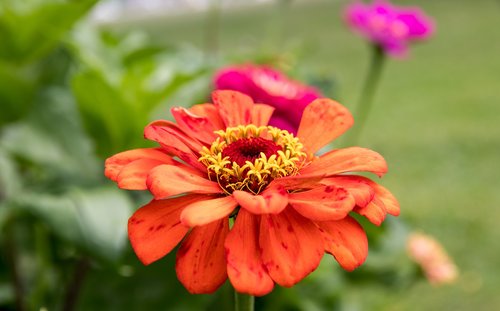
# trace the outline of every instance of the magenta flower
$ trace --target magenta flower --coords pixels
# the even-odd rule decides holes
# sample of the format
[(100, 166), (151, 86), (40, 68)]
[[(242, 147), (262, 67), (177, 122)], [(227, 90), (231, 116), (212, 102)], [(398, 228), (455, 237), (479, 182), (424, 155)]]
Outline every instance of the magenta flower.
[(251, 97), (257, 103), (265, 103), (273, 106), (275, 110), (270, 120), (269, 124), (276, 127), (287, 130), (292, 133), (296, 134), (305, 107), (314, 100), (322, 96), (320, 92), (314, 88), (290, 79), (280, 72), (265, 66), (260, 66), (248, 64), (247, 65), (233, 66), (224, 68), (215, 75), (214, 82), (216, 90), (232, 90), (241, 92)]
[(434, 24), (430, 17), (426, 16), (423, 11), (416, 7), (398, 7), (393, 5), (387, 1), (380, 0), (376, 0), (371, 4), (366, 4), (359, 2), (353, 3), (346, 8), (345, 13), (345, 17), (346, 21), (351, 28), (374, 43), (384, 50), (387, 54), (398, 57), (403, 57), (407, 54), (408, 44), (413, 41), (425, 39), (432, 35), (434, 31)]

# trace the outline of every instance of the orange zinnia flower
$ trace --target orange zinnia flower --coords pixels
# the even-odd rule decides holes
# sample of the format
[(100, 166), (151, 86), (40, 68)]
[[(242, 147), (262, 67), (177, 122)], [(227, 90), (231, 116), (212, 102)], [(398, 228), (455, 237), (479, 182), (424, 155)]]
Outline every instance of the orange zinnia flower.
[(161, 147), (132, 150), (120, 153), (106, 160), (105, 174), (123, 189), (144, 190), (149, 189), (155, 199), (136, 211), (129, 221), (128, 230), (132, 246), (139, 259), (147, 265), (163, 257), (180, 243), (175, 266), (179, 281), (192, 293), (209, 293), (214, 291), (228, 278), (238, 292), (259, 296), (269, 293), (276, 283), (286, 287), (292, 286), (316, 269), (324, 253), (332, 254), (344, 269), (351, 271), (364, 262), (368, 250), (366, 234), (360, 225), (348, 214), (352, 211), (363, 215), (378, 226), (388, 214), (399, 215), (399, 206), (396, 200), (386, 189), (367, 178), (346, 173), (363, 171), (382, 176), (388, 169), (382, 156), (372, 150), (356, 147), (334, 150), (317, 157), (314, 153), (347, 130), (354, 121), (346, 108), (331, 99), (317, 99), (305, 108), (296, 137), (286, 131), (267, 125), (273, 111), (272, 107), (262, 104), (254, 104), (250, 97), (234, 91), (215, 91), (212, 95), (214, 104), (200, 104), (189, 109), (173, 107), (172, 114), (176, 121), (154, 121), (145, 128), (145, 138), (159, 143)]

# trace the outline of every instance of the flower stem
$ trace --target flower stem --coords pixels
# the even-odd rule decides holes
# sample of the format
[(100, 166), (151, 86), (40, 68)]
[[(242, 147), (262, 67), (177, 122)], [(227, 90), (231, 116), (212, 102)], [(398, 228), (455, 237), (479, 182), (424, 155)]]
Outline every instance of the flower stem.
[(236, 290), (234, 291), (235, 295), (235, 311), (253, 311), (254, 309), (254, 296), (245, 294), (239, 293)]
[(369, 70), (368, 70), (354, 115), (356, 125), (351, 130), (347, 137), (347, 145), (356, 145), (367, 121), (369, 113), (370, 113), (374, 97), (380, 78), (385, 61), (385, 55), (381, 47), (377, 45), (373, 45)]
[(220, 0), (211, 0), (209, 3), (209, 8), (207, 9), (206, 22), (204, 34), (204, 38), (205, 56), (209, 61), (213, 61), (216, 57), (218, 52), (219, 46), (220, 29), (221, 17), (221, 5)]
[(77, 306), (77, 300), (81, 290), (86, 277), (90, 269), (91, 265), (90, 260), (85, 257), (81, 257), (76, 263), (73, 274), (72, 279), (68, 285), (64, 300), (64, 304), (62, 310), (67, 311), (75, 310)]
[(12, 280), (12, 285), (14, 289), (15, 301), (16, 310), (21, 311), (27, 310), (24, 299), (24, 293), (25, 295), (23, 280), (22, 282), (21, 270), (19, 266), (19, 257), (16, 240), (15, 233), (13, 226), (13, 220), (8, 220), (5, 226), (5, 232), (2, 232), (5, 241), (3, 241), (8, 262), (10, 266), (9, 268)]

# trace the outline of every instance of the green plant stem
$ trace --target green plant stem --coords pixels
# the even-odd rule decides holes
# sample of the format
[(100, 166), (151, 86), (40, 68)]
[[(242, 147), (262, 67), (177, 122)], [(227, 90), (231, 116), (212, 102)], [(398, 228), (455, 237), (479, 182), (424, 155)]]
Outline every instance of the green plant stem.
[(221, 19), (221, 5), (220, 0), (211, 0), (207, 12), (206, 19), (206, 26), (204, 36), (205, 57), (209, 60), (213, 60), (217, 57), (219, 46), (220, 27)]
[(37, 272), (36, 283), (28, 301), (31, 309), (42, 306), (46, 303), (50, 285), (50, 275), (53, 271), (52, 270), (50, 254), (50, 244), (47, 230), (41, 223), (35, 223), (33, 227), (35, 250), (35, 255), (37, 267)]
[(73, 276), (68, 285), (66, 294), (64, 299), (64, 303), (62, 309), (64, 311), (71, 311), (76, 309), (78, 296), (79, 296), (81, 289), (91, 265), (89, 258), (82, 257), (76, 262)]
[(370, 114), (376, 90), (380, 80), (386, 57), (381, 47), (377, 45), (372, 45), (372, 52), (370, 64), (362, 89), (356, 109), (354, 114), (355, 124), (347, 136), (347, 141), (346, 145), (352, 146), (357, 144), (368, 119), (369, 114)]
[(254, 296), (245, 294), (239, 293), (235, 290), (235, 311), (253, 311), (254, 309)]
[(13, 222), (11, 218), (5, 226), (4, 237), (5, 251), (10, 268), (10, 272), (12, 280), (12, 286), (14, 287), (15, 299), (16, 310), (21, 311), (27, 310), (24, 299), (24, 289), (21, 275), (20, 270), (18, 264), (19, 260), (18, 255), (18, 251), (16, 245), (15, 232)]

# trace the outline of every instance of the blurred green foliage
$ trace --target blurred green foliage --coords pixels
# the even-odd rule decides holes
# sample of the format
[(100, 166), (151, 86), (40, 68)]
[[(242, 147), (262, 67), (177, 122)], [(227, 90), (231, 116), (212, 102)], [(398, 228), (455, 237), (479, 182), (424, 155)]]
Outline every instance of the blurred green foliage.
[[(119, 33), (94, 28), (84, 18), (97, 0), (1, 0), (0, 8), (0, 310), (74, 309), (88, 310), (232, 310), (232, 291), (227, 283), (214, 295), (190, 296), (175, 278), (174, 253), (146, 268), (139, 262), (128, 245), (126, 234), (127, 219), (134, 210), (149, 199), (143, 195), (119, 190), (102, 176), (103, 160), (116, 152), (146, 146), (141, 134), (144, 127), (153, 118), (169, 116), (166, 109), (172, 104), (185, 106), (205, 101), (210, 87), (210, 77), (216, 65), (213, 55), (203, 55), (200, 40), (201, 18), (143, 23), (156, 37), (153, 41), (146, 35), (121, 25)], [(371, 122), (376, 129), (362, 145), (384, 152), (393, 171), (385, 180), (402, 197), (403, 213), (416, 223), (425, 214), (426, 229), (442, 228), (445, 234), (462, 237), (452, 242), (457, 254), (494, 226), (483, 226), (470, 214), (447, 210), (443, 206), (456, 205), (466, 212), (480, 195), (471, 193), (463, 181), (479, 172), (491, 172), (492, 153), (487, 151), (483, 166), (464, 165), (464, 158), (480, 149), (462, 140), (493, 132), (491, 106), (491, 92), (473, 90), (470, 83), (458, 79), (477, 69), (480, 57), (470, 58), (471, 46), (462, 37), (479, 40), (473, 27), (453, 33), (470, 15), (454, 17), (461, 10), (442, 4), (433, 4), (431, 14), (442, 13), (450, 32), (450, 44), (437, 40), (437, 47), (446, 51), (446, 59), (440, 59), (437, 50), (416, 54), (421, 60), (387, 68), (396, 78), (387, 79), (385, 87), (392, 91), (382, 96)], [(319, 86), (329, 97), (338, 92), (337, 78), (343, 82), (341, 91), (347, 107), (355, 96), (364, 67), (361, 40), (340, 29), (339, 3), (300, 6), (282, 15), (282, 0), (276, 8), (235, 14), (221, 20), (224, 40), (211, 45), (212, 53), (219, 51), (220, 63), (249, 61), (272, 63)], [(422, 302), (419, 293), (438, 295), (434, 288), (421, 286), (415, 292), (409, 292), (420, 273), (404, 254), (404, 244), (408, 229), (399, 222), (390, 220), (379, 229), (365, 222), (370, 238), (370, 254), (366, 265), (352, 273), (344, 273), (332, 258), (325, 258), (317, 271), (293, 288), (276, 288), (272, 294), (256, 300), (257, 310), (405, 310), (418, 301), (434, 307), (433, 302)], [(482, 296), (472, 300), (478, 273), (470, 267), (479, 262), (486, 272), (493, 264), (481, 258), (498, 254), (492, 251), (481, 256), (458, 258), (470, 268), (466, 280), (472, 280), (465, 294), (454, 286), (440, 298), (442, 306), (457, 298), (468, 299), (451, 305), (450, 309), (465, 310), (475, 302), (488, 301)], [(454, 112), (470, 130), (443, 116), (450, 115), (449, 105), (434, 102), (431, 93), (460, 104)], [(485, 87), (489, 85), (488, 74), (500, 68), (496, 62), (490, 62), (481, 76)], [(461, 232), (446, 226), (449, 217), (463, 225)], [(435, 124), (445, 124), (452, 133), (436, 134), (443, 132)], [(483, 105), (472, 109), (470, 104), (477, 96)], [(472, 183), (473, 189), (483, 190), (483, 180)], [(499, 44), (490, 41), (490, 56)], [(201, 47), (179, 47), (185, 41)], [(479, 209), (492, 207), (490, 203), (474, 205)], [(462, 61), (473, 68), (456, 67)], [(463, 88), (466, 96), (462, 98), (456, 88)], [(489, 194), (498, 203), (498, 191)], [(491, 184), (498, 180), (484, 173)], [(451, 183), (447, 175), (451, 170), (455, 177)], [(455, 139), (443, 142), (442, 138), (455, 135)], [(430, 163), (447, 163), (430, 169)], [(295, 61), (300, 55), (304, 61), (301, 66)], [(451, 80), (446, 69), (456, 73)], [(443, 195), (441, 189), (454, 189)], [(420, 114), (420, 120), (408, 122)], [(491, 151), (499, 144), (489, 144)], [(494, 10), (477, 10), (484, 14)], [(465, 113), (456, 112), (466, 106)]]
[[(176, 48), (155, 46), (143, 35), (116, 36), (93, 28), (83, 19), (96, 0), (63, 1), (59, 0), (37, 1), (0, 1), (0, 139), (0, 310), (75, 309), (85, 274), (107, 272), (102, 276), (107, 280), (120, 280), (120, 271), (127, 274), (123, 261), (124, 251), (130, 256), (126, 231), (127, 220), (133, 211), (145, 199), (140, 195), (131, 195), (119, 190), (102, 176), (104, 159), (114, 153), (143, 146), (142, 130), (149, 121), (154, 110), (168, 107), (166, 100), (189, 83), (207, 75), (207, 66), (192, 61), (190, 66), (183, 66), (183, 53)], [(85, 303), (86, 309), (94, 309), (103, 288), (98, 284), (91, 288)]]

